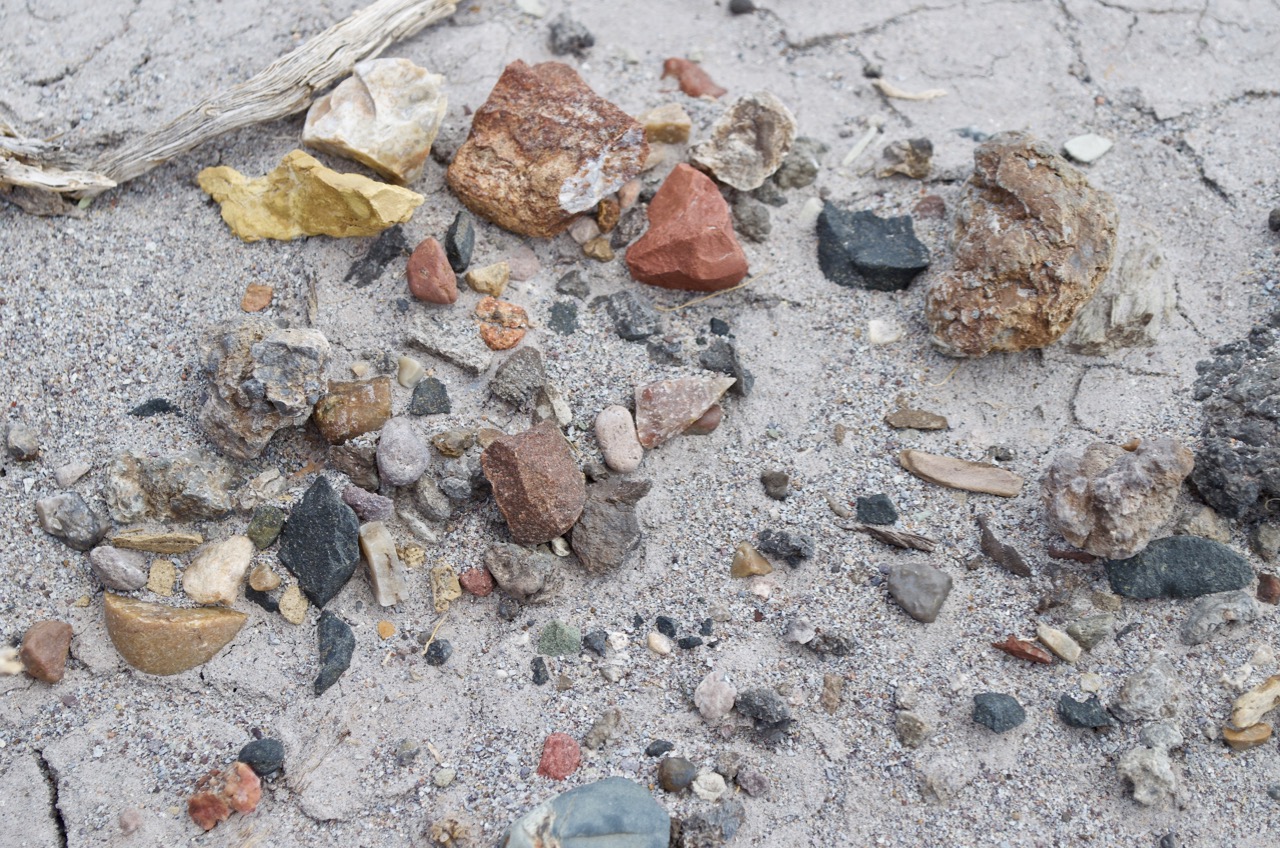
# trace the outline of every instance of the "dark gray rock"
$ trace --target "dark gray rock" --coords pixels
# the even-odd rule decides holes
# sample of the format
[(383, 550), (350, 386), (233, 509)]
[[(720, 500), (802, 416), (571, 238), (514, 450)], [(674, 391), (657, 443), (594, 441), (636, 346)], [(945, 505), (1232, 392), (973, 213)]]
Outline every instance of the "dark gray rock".
[(660, 763), (658, 769), (658, 782), (663, 790), (670, 793), (676, 793), (681, 792), (689, 788), (698, 773), (697, 766), (687, 758), (674, 756), (666, 756)]
[(452, 645), (448, 640), (442, 639), (437, 639), (430, 643), (425, 653), (425, 660), (429, 665), (438, 666), (444, 665), (452, 655), (454, 650)]
[(781, 557), (792, 567), (798, 567), (801, 561), (814, 557), (815, 547), (812, 538), (803, 534), (795, 534), (770, 528), (763, 530), (759, 533), (756, 547), (760, 552)]
[(243, 746), (237, 756), (237, 760), (246, 764), (260, 777), (268, 776), (283, 769), (285, 753), (283, 744), (280, 740), (269, 737), (264, 737), (253, 741)]
[(1127, 559), (1105, 561), (1104, 566), (1113, 591), (1122, 596), (1141, 599), (1163, 597), (1184, 598), (1244, 588), (1254, 579), (1253, 570), (1242, 556), (1224, 545), (1204, 538), (1192, 536), (1173, 536), (1151, 542), (1141, 553)]
[(1280, 232), (1280, 206), (1271, 210), (1268, 216), (1268, 225), (1270, 230), (1274, 232)]
[(722, 336), (727, 336), (731, 335), (731, 329), (729, 324), (725, 321), (716, 317), (712, 317), (709, 321), (709, 330), (713, 335)]
[(614, 325), (615, 331), (623, 340), (634, 341), (643, 340), (660, 331), (662, 322), (660, 315), (646, 296), (631, 289), (625, 289), (605, 298), (606, 309)]
[[(411, 500), (416, 513), (427, 521), (438, 524), (446, 521), (452, 516), (454, 509), (453, 502), (441, 489), (430, 475), (423, 475), (413, 486), (411, 492)], [(465, 489), (468, 499), (470, 495), (470, 486), (466, 484)]]
[(1031, 576), (1031, 569), (1025, 559), (1017, 549), (997, 538), (991, 529), (989, 517), (980, 514), (976, 519), (980, 529), (980, 545), (982, 552), (1007, 571), (1017, 576), (1026, 578)]
[(659, 757), (664, 755), (674, 749), (675, 745), (670, 741), (658, 739), (651, 741), (644, 751), (645, 756), (652, 757)]
[(447, 389), (441, 381), (434, 377), (428, 376), (419, 381), (414, 387), (408, 410), (409, 414), (417, 416), (441, 414), (447, 414), (451, 412), (451, 404)]
[(868, 211), (848, 212), (827, 203), (819, 216), (817, 228), (819, 264), (825, 276), (838, 285), (884, 291), (904, 290), (917, 275), (929, 267), (928, 249), (915, 237), (911, 216), (881, 218)]
[(164, 397), (154, 397), (136, 406), (128, 412), (129, 416), (143, 418), (160, 415), (177, 413), (181, 410)]
[(649, 481), (626, 481), (615, 477), (587, 486), (587, 498), (581, 515), (570, 534), (571, 547), (582, 565), (589, 573), (600, 574), (621, 567), (631, 554), (641, 546), (642, 534), (635, 507), (639, 500), (648, 494), (651, 485)]
[(946, 572), (923, 563), (897, 563), (890, 568), (887, 578), (887, 587), (890, 594), (903, 610), (916, 620), (927, 623), (935, 621), (952, 588), (952, 580)]
[(735, 233), (753, 242), (761, 243), (767, 240), (771, 232), (771, 225), (768, 207), (746, 194), (740, 194), (734, 201), (732, 207)]
[(322, 608), (340, 591), (353, 574), (360, 557), (358, 540), (359, 522), (353, 510), (342, 501), (324, 476), (319, 476), (292, 511), (280, 534), (279, 560), (297, 578), (299, 587), (314, 605)]
[(558, 293), (574, 297), (580, 300), (586, 300), (590, 293), (589, 283), (580, 270), (574, 269), (561, 276), (554, 287)]
[(1004, 733), (1017, 727), (1025, 721), (1026, 715), (1025, 711), (1015, 698), (1007, 694), (988, 692), (974, 695), (973, 720), (996, 733)]
[(485, 564), (497, 584), (503, 591), (522, 602), (534, 604), (544, 603), (550, 600), (560, 588), (562, 581), (557, 560), (553, 555), (541, 553), (513, 544), (498, 543), (490, 546), (485, 556)]
[(357, 259), (353, 262), (344, 278), (344, 282), (354, 282), (354, 287), (363, 288), (373, 284), (381, 275), (388, 264), (400, 257), (406, 257), (411, 253), (411, 249), (399, 224), (386, 229), (373, 240), (364, 256)]
[(753, 720), (756, 729), (765, 741), (771, 744), (781, 740), (793, 722), (790, 710), (783, 698), (773, 689), (765, 687), (756, 687), (738, 693), (733, 707), (741, 714)]
[(101, 509), (94, 509), (77, 492), (64, 492), (36, 501), (35, 507), (42, 529), (75, 550), (86, 551), (95, 547), (111, 528), (110, 521)]
[(742, 802), (731, 798), (707, 809), (699, 808), (680, 822), (678, 836), (672, 843), (673, 848), (721, 848), (731, 841), (745, 820), (745, 808)]
[(754, 376), (742, 365), (735, 345), (726, 338), (718, 337), (711, 340), (707, 347), (699, 356), (699, 363), (706, 369), (734, 377), (736, 382), (729, 388), (729, 393), (744, 397), (749, 395), (754, 385)]
[(757, 7), (752, 0), (731, 0), (728, 7), (731, 15), (739, 15), (748, 14), (756, 11)]
[(1077, 728), (1098, 728), (1114, 726), (1115, 722), (1096, 695), (1091, 695), (1086, 701), (1078, 701), (1065, 694), (1060, 697), (1057, 707), (1057, 712), (1062, 721), (1069, 726)]
[(780, 470), (771, 470), (761, 473), (760, 482), (764, 486), (766, 495), (773, 500), (784, 501), (790, 494), (790, 475)]
[(550, 679), (549, 672), (544, 657), (538, 656), (531, 661), (531, 679), (534, 685), (541, 686), (546, 684)]
[(650, 360), (656, 364), (663, 365), (674, 365), (682, 363), (683, 359), (682, 352), (682, 345), (679, 339), (672, 337), (651, 337), (646, 344), (646, 352)]
[(864, 524), (881, 525), (894, 525), (898, 519), (898, 513), (892, 501), (887, 494), (879, 493), (870, 496), (858, 497), (856, 501), (856, 517), (857, 521)]
[(553, 331), (562, 335), (572, 334), (578, 330), (578, 306), (571, 301), (557, 301), (551, 307), (548, 325)]
[(616, 226), (609, 236), (611, 248), (616, 251), (620, 251), (632, 243), (644, 233), (648, 225), (646, 206), (638, 204), (623, 212)]
[(606, 631), (598, 629), (597, 630), (589, 631), (583, 635), (583, 646), (588, 650), (602, 658), (606, 656), (608, 635)]
[(447, 231), (444, 244), (447, 259), (453, 271), (460, 274), (466, 271), (471, 262), (475, 239), (475, 233), (473, 219), (467, 211), (459, 211)]
[(660, 615), (655, 618), (655, 629), (661, 634), (670, 638), (675, 638), (678, 628), (677, 622), (669, 616), (664, 615)]
[(549, 28), (549, 46), (552, 53), (559, 56), (573, 54), (581, 59), (595, 43), (594, 36), (583, 24), (572, 18), (566, 13), (562, 13), (551, 21)]
[(523, 410), (531, 404), (539, 389), (545, 385), (547, 381), (542, 354), (538, 349), (522, 345), (515, 351), (497, 368), (489, 386), (492, 393), (501, 399)]
[(321, 695), (336, 682), (349, 667), (355, 646), (355, 637), (349, 625), (342, 619), (330, 611), (326, 610), (321, 613), (318, 623), (317, 631), (320, 659), (320, 671), (314, 682), (314, 691), (317, 696)]
[(774, 180), (771, 178), (764, 182), (761, 186), (752, 192), (752, 196), (761, 202), (773, 207), (782, 207), (788, 203), (788, 199), (778, 186)]
[(510, 826), (498, 844), (500, 848), (660, 848), (668, 848), (671, 830), (670, 816), (645, 788), (625, 778), (614, 777), (598, 781), (563, 793), (536, 806)]

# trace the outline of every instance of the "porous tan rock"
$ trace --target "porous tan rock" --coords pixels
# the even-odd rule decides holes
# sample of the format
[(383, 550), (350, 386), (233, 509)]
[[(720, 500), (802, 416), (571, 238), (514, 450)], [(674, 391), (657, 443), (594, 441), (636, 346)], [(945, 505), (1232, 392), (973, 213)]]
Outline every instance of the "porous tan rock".
[(60, 682), (63, 678), (73, 632), (71, 625), (61, 621), (46, 620), (35, 622), (29, 627), (24, 635), (19, 653), (19, 657), (27, 673), (38, 680), (51, 684)]
[(586, 500), (585, 478), (575, 463), (568, 443), (554, 423), (543, 422), (522, 433), (497, 439), (484, 450), (481, 457), (482, 470), (490, 483), (498, 506), (507, 522), (513, 538), (518, 544), (531, 545), (544, 543), (570, 530), (581, 514)]
[(448, 185), (471, 211), (511, 231), (530, 236), (551, 237), (565, 230), (576, 215), (594, 208), (599, 201), (639, 174), (649, 152), (643, 129), (635, 120), (593, 92), (570, 66), (555, 61), (530, 66), (517, 60), (507, 66), (484, 104), (476, 111), (468, 139), (457, 152), (447, 172)]
[(246, 614), (222, 608), (179, 609), (106, 593), (104, 597), (104, 609), (107, 632), (119, 653), (131, 666), (149, 674), (168, 675), (179, 673), (207, 662), (237, 634), (247, 619)]
[(975, 168), (957, 212), (953, 238), (955, 261), (952, 270), (937, 277), (926, 295), (926, 314), (935, 344), (948, 355), (974, 357), (997, 351), (1011, 352), (1046, 347), (1063, 335), (1111, 268), (1119, 216), (1110, 195), (1091, 187), (1083, 174), (1055, 153), (1054, 148), (1023, 133), (1009, 132), (994, 136), (975, 149)]
[(654, 108), (642, 114), (639, 118), (644, 127), (646, 138), (649, 142), (662, 143), (683, 143), (688, 141), (692, 125), (690, 117), (681, 104), (669, 103)]
[(379, 430), (391, 416), (391, 381), (389, 376), (381, 376), (369, 380), (345, 382), (331, 381), (328, 385), (328, 393), (317, 401), (313, 411), (313, 419), (322, 435), (329, 444), (338, 445), (365, 433)]
[(1048, 524), (1069, 542), (1093, 555), (1110, 559), (1125, 559), (1141, 551), (1171, 517), (1182, 482), (1193, 471), (1194, 459), (1190, 451), (1170, 437), (1142, 441), (1133, 452), (1103, 443), (1090, 444), (1082, 453), (1064, 453), (1054, 459), (1042, 483), (1042, 499)]
[(231, 606), (239, 596), (241, 585), (256, 549), (252, 541), (247, 536), (237, 535), (221, 541), (210, 543), (197, 554), (183, 573), (183, 591), (199, 604)]
[(1273, 675), (1262, 683), (1238, 697), (1234, 703), (1231, 714), (1231, 722), (1235, 727), (1243, 730), (1253, 726), (1261, 721), (1264, 715), (1280, 705), (1280, 675)]
[(421, 175), (447, 109), (447, 98), (443, 92), (444, 76), (429, 72), (404, 58), (378, 58), (355, 63), (351, 75), (326, 95), (314, 101), (307, 114), (303, 132), (303, 143), (312, 148), (358, 161), (400, 185), (412, 183)]
[(741, 97), (729, 106), (712, 127), (711, 138), (690, 149), (690, 161), (695, 165), (710, 172), (717, 180), (741, 191), (750, 191), (760, 187), (780, 166), (794, 144), (796, 133), (795, 117), (785, 104), (769, 91), (759, 91)]
[(510, 262), (504, 260), (488, 266), (468, 270), (465, 279), (469, 287), (474, 291), (497, 298), (502, 296), (505, 291), (511, 276)]

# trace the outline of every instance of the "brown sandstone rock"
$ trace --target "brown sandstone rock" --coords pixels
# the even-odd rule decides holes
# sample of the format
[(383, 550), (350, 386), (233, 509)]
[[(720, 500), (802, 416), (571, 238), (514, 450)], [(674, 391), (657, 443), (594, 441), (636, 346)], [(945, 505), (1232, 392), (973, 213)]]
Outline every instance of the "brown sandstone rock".
[(568, 443), (553, 422), (543, 422), (520, 434), (497, 439), (484, 450), (481, 459), (483, 472), (490, 482), (497, 505), (507, 522), (514, 540), (521, 545), (541, 544), (567, 532), (581, 515), (586, 499), (585, 478), (575, 463)]
[(672, 171), (650, 203), (648, 211), (650, 226), (644, 236), (627, 249), (626, 262), (633, 277), (642, 282), (666, 288), (713, 292), (732, 287), (744, 278), (748, 270), (746, 258), (734, 234), (729, 207), (709, 177), (682, 163)]
[(380, 430), (392, 414), (390, 376), (381, 376), (370, 380), (345, 382), (331, 381), (328, 385), (328, 394), (317, 401), (313, 413), (313, 418), (321, 434), (329, 444), (338, 445), (365, 433)]
[(459, 298), (456, 276), (448, 261), (446, 252), (441, 244), (432, 236), (421, 242), (414, 250), (408, 261), (406, 271), (410, 292), (418, 300), (431, 303), (445, 305), (454, 303)]
[(555, 61), (530, 66), (518, 60), (507, 66), (484, 105), (475, 112), (469, 137), (457, 153), (447, 172), (448, 185), (470, 210), (507, 229), (529, 236), (551, 237), (565, 230), (577, 214), (591, 209), (639, 173), (649, 153), (642, 126), (619, 109), (593, 92), (570, 66)]
[(19, 656), (27, 673), (38, 680), (51, 684), (60, 682), (64, 675), (66, 662), (73, 633), (71, 625), (61, 621), (47, 620), (33, 623), (26, 632), (22, 641)]
[(104, 608), (107, 631), (113, 643), (126, 662), (143, 672), (158, 675), (176, 674), (207, 662), (238, 633), (248, 617), (243, 613), (221, 608), (179, 609), (106, 593), (104, 597)]
[(994, 351), (1019, 351), (1047, 346), (1063, 335), (1111, 268), (1119, 216), (1110, 195), (1091, 187), (1084, 176), (1047, 145), (1021, 133), (1000, 133), (975, 150), (975, 169), (957, 212), (954, 237), (955, 265), (952, 271), (937, 278), (927, 294), (926, 311), (934, 342), (948, 355), (981, 356)]

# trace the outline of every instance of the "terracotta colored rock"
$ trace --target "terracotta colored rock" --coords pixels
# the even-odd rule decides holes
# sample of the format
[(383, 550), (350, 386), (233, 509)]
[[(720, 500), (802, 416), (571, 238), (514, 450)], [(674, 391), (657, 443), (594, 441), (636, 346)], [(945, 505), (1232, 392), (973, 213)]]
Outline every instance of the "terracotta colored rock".
[(47, 683), (58, 683), (63, 678), (73, 632), (71, 625), (64, 622), (53, 620), (34, 622), (26, 632), (22, 641), (19, 656), (27, 673), (37, 679)]
[(229, 805), (217, 793), (205, 791), (194, 794), (188, 801), (188, 814), (193, 821), (206, 832), (214, 828), (218, 824), (229, 819), (231, 812)]
[(537, 771), (538, 774), (553, 780), (563, 780), (576, 771), (581, 762), (581, 752), (577, 741), (565, 733), (553, 733), (547, 737)]
[(475, 112), (469, 137), (456, 154), (446, 176), (449, 186), (470, 210), (509, 230), (529, 236), (550, 237), (566, 230), (576, 214), (589, 210), (639, 173), (649, 153), (642, 126), (618, 108), (594, 93), (570, 66), (555, 61), (530, 66), (519, 60), (508, 65), (484, 104)]
[(1032, 662), (1044, 664), (1052, 664), (1053, 656), (1042, 648), (1030, 642), (1009, 635), (1004, 642), (992, 643), (992, 646), (1012, 656)]
[(683, 435), (708, 435), (717, 429), (723, 419), (723, 408), (718, 404), (713, 404), (703, 415), (685, 429)]
[(715, 83), (701, 66), (684, 58), (673, 57), (665, 60), (663, 68), (663, 78), (674, 77), (685, 94), (691, 97), (707, 96), (717, 98), (725, 94), (728, 90)]
[(795, 142), (796, 124), (794, 116), (785, 104), (769, 91), (758, 91), (740, 98), (730, 105), (713, 125), (711, 138), (690, 149), (690, 161), (695, 165), (710, 172), (719, 181), (742, 191), (751, 191), (761, 186), (781, 165)]
[(586, 499), (585, 479), (575, 462), (568, 443), (553, 422), (543, 422), (520, 434), (496, 439), (481, 455), (482, 468), (492, 487), (497, 504), (507, 522), (514, 540), (521, 545), (542, 544), (567, 532), (581, 515)]
[(994, 351), (1017, 351), (1048, 346), (1064, 334), (1107, 274), (1113, 258), (1119, 217), (1109, 194), (1092, 188), (1082, 173), (1062, 159), (1053, 148), (1022, 133), (1000, 133), (975, 149), (975, 169), (956, 215), (954, 270), (937, 277), (926, 296), (926, 313), (935, 343), (946, 353), (957, 356), (981, 356)]
[(492, 593), (495, 586), (493, 577), (485, 567), (466, 569), (458, 575), (458, 581), (461, 587), (471, 594), (480, 597), (485, 597)]
[(237, 634), (247, 619), (246, 614), (222, 608), (179, 609), (105, 593), (104, 608), (107, 632), (113, 643), (125, 661), (142, 672), (158, 675), (176, 674), (207, 662)]
[(365, 433), (379, 430), (391, 418), (391, 381), (389, 376), (380, 376), (370, 380), (346, 382), (330, 381), (328, 385), (328, 393), (316, 403), (312, 416), (321, 434), (329, 444), (338, 445)]
[(488, 296), (482, 299), (475, 308), (475, 314), (481, 321), (479, 333), (486, 346), (493, 350), (505, 350), (515, 346), (523, 339), (528, 325), (528, 317), (526, 311), (520, 306)]
[(206, 831), (210, 830), (219, 823), (228, 819), (232, 811), (248, 814), (254, 811), (261, 798), (261, 785), (259, 777), (247, 763), (235, 762), (221, 773), (212, 773), (201, 780), (206, 787), (188, 800), (188, 814), (196, 824)]
[(633, 277), (641, 282), (666, 288), (713, 292), (732, 287), (745, 277), (748, 269), (746, 257), (734, 234), (730, 209), (710, 178), (688, 165), (682, 164), (676, 166), (655, 195), (648, 209), (650, 229), (626, 250), (626, 262)]
[(434, 237), (428, 237), (417, 246), (408, 260), (406, 271), (410, 292), (418, 300), (435, 304), (446, 305), (454, 303), (458, 297), (457, 279), (442, 245)]
[(273, 287), (268, 285), (254, 284), (249, 284), (242, 298), (241, 307), (242, 311), (249, 313), (262, 311), (271, 304), (274, 293)]
[(644, 448), (652, 448), (685, 431), (688, 427), (701, 419), (735, 381), (730, 376), (689, 377), (660, 381), (636, 388), (635, 396), (637, 437)]

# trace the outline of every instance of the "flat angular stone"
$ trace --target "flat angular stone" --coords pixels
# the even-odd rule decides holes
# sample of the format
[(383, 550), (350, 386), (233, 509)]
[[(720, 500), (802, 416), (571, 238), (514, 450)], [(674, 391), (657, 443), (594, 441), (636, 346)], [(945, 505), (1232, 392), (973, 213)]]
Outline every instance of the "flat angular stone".
[(411, 184), (421, 175), (447, 109), (447, 98), (443, 91), (444, 77), (427, 71), (402, 58), (378, 58), (356, 62), (350, 75), (327, 94), (314, 101), (308, 111), (303, 130), (303, 143), (314, 149), (361, 162), (399, 185)]
[(926, 179), (929, 174), (934, 147), (928, 138), (917, 138), (891, 142), (884, 150), (884, 158), (889, 160), (889, 164), (877, 171), (877, 177), (885, 178), (895, 175), (901, 175), (915, 179)]
[(1207, 641), (1232, 623), (1248, 623), (1257, 620), (1262, 613), (1258, 603), (1248, 591), (1238, 590), (1202, 596), (1194, 603), (1181, 632), (1182, 641), (1189, 645), (1198, 645)]
[(974, 707), (972, 717), (975, 722), (981, 724), (996, 733), (1004, 733), (1017, 727), (1025, 721), (1026, 714), (1024, 709), (1013, 696), (1001, 693), (988, 692), (978, 694), (973, 696)]
[(374, 521), (360, 526), (359, 535), (360, 548), (368, 568), (370, 584), (376, 602), (384, 607), (400, 603), (408, 597), (407, 575), (397, 553), (393, 537), (383, 522)]
[(898, 563), (891, 567), (887, 579), (887, 587), (890, 594), (903, 610), (916, 620), (927, 623), (935, 621), (952, 588), (953, 582), (950, 576), (944, 571), (922, 563)]
[(882, 218), (869, 211), (845, 211), (827, 202), (818, 218), (818, 256), (820, 268), (828, 279), (840, 285), (882, 291), (896, 291), (906, 289), (914, 279), (929, 266), (930, 256), (927, 248), (916, 237), (911, 216)]
[(1053, 664), (1053, 656), (1042, 648), (1030, 642), (1008, 635), (1004, 641), (991, 644), (992, 646), (1011, 656), (1031, 662), (1043, 664)]
[(1194, 536), (1174, 536), (1156, 540), (1135, 556), (1120, 560), (1108, 560), (1104, 565), (1112, 591), (1125, 597), (1142, 599), (1161, 597), (1184, 598), (1241, 589), (1253, 582), (1253, 570), (1242, 556), (1220, 543)]
[(1261, 684), (1239, 696), (1234, 703), (1231, 714), (1231, 722), (1236, 728), (1245, 729), (1252, 727), (1262, 720), (1263, 716), (1280, 705), (1280, 675), (1273, 675)]
[(662, 318), (646, 295), (631, 289), (624, 289), (605, 298), (605, 306), (616, 332), (620, 338), (629, 341), (641, 341), (661, 331), (663, 324)]
[(691, 119), (684, 107), (677, 103), (668, 103), (653, 108), (640, 115), (638, 120), (644, 127), (646, 139), (651, 143), (682, 144), (688, 141), (692, 127)]
[(779, 167), (795, 141), (796, 125), (794, 116), (783, 102), (770, 92), (760, 91), (741, 97), (729, 106), (711, 128), (711, 138), (690, 149), (690, 161), (695, 165), (710, 172), (717, 180), (741, 191), (751, 191), (761, 186)]
[(196, 177), (200, 187), (221, 205), (223, 218), (236, 236), (249, 243), (264, 239), (291, 240), (302, 236), (325, 235), (340, 237), (376, 235), (390, 226), (407, 221), (424, 199), (422, 195), (399, 187), (380, 183), (357, 174), (342, 174), (327, 168), (300, 149), (288, 153), (276, 169), (263, 177), (252, 180), (228, 166), (206, 168)]
[(352, 283), (356, 289), (370, 286), (381, 277), (387, 266), (409, 254), (410, 248), (401, 225), (396, 225), (388, 228), (374, 238), (364, 255), (353, 260), (342, 280)]
[(107, 517), (94, 510), (77, 492), (65, 492), (37, 500), (35, 509), (42, 528), (47, 533), (61, 540), (70, 547), (76, 550), (86, 551), (92, 549), (110, 530), (111, 524)]
[(1101, 613), (1093, 615), (1086, 616), (1071, 623), (1066, 630), (1067, 634), (1086, 651), (1091, 650), (1114, 632), (1115, 622), (1115, 616), (1109, 613)]
[(1084, 134), (1070, 139), (1064, 143), (1063, 147), (1065, 154), (1078, 163), (1089, 164), (1098, 159), (1110, 150), (1113, 145), (1113, 141), (1094, 134)]
[(704, 415), (735, 382), (733, 378), (721, 377), (687, 377), (660, 381), (637, 387), (635, 394), (637, 438), (644, 448), (652, 449), (678, 435)]
[(457, 301), (459, 293), (456, 275), (447, 257), (446, 251), (434, 237), (428, 237), (418, 244), (406, 265), (406, 275), (410, 293), (419, 301), (440, 305), (448, 305)]
[(320, 671), (313, 684), (314, 693), (318, 697), (334, 684), (349, 667), (355, 649), (355, 639), (352, 629), (344, 620), (329, 610), (321, 612), (317, 627), (317, 633), (320, 662)]
[(1057, 657), (1067, 663), (1075, 663), (1079, 658), (1082, 648), (1065, 632), (1041, 623), (1037, 625), (1037, 639)]
[(193, 559), (183, 573), (183, 591), (199, 604), (231, 606), (239, 596), (241, 586), (256, 549), (252, 541), (246, 536), (237, 535), (205, 546)]
[(481, 340), (490, 350), (507, 350), (518, 344), (524, 337), (529, 324), (527, 313), (522, 307), (487, 295), (476, 305), (475, 314), (481, 321), (478, 328)]
[(113, 533), (107, 541), (115, 548), (163, 554), (179, 554), (193, 550), (205, 542), (201, 533), (192, 531), (172, 530), (153, 531), (145, 528), (130, 528)]
[(353, 509), (359, 519), (363, 522), (385, 521), (390, 519), (394, 513), (394, 500), (356, 486), (346, 486), (342, 492), (342, 501)]
[(1272, 734), (1272, 726), (1266, 723), (1259, 723), (1242, 730), (1228, 726), (1222, 728), (1223, 739), (1232, 750), (1241, 752), (1260, 746), (1271, 740)]
[(1021, 491), (1024, 481), (1022, 477), (1007, 470), (988, 463), (973, 462), (911, 449), (900, 451), (899, 462), (904, 469), (923, 480), (947, 487), (1011, 498), (1017, 496)]
[(885, 422), (890, 426), (897, 429), (940, 430), (949, 428), (949, 422), (945, 417), (929, 411), (904, 407), (900, 407), (884, 417)]
[(1112, 706), (1112, 713), (1123, 722), (1153, 721), (1170, 717), (1175, 713), (1175, 703), (1178, 691), (1177, 673), (1168, 657), (1163, 654), (1154, 654), (1146, 665), (1128, 677), (1123, 685)]
[(711, 180), (688, 165), (680, 164), (668, 176), (648, 207), (649, 230), (626, 250), (626, 262), (631, 275), (640, 282), (672, 289), (713, 292), (729, 288), (739, 283), (747, 274), (749, 264), (734, 234), (730, 208)]
[(447, 389), (441, 381), (434, 377), (426, 377), (415, 385), (408, 409), (410, 415), (420, 416), (427, 415), (448, 414), (451, 410), (451, 404)]
[(292, 511), (280, 535), (279, 560), (297, 578), (300, 589), (318, 607), (323, 607), (337, 594), (351, 577), (359, 560), (358, 540), (359, 522), (350, 507), (344, 504), (325, 477), (317, 478)]
[(773, 572), (773, 567), (766, 558), (762, 556), (756, 548), (748, 542), (742, 542), (737, 546), (731, 563), (730, 576), (736, 578), (743, 578), (768, 574)]
[(543, 422), (518, 435), (498, 438), (485, 449), (481, 458), (482, 470), (492, 486), (494, 496), (515, 541), (521, 544), (540, 544), (562, 535), (572, 527), (582, 513), (586, 498), (585, 480), (575, 462), (567, 441), (552, 422)]
[(511, 354), (497, 369), (489, 385), (490, 391), (503, 400), (519, 408), (524, 409), (531, 405), (538, 392), (548, 382), (541, 352), (533, 347), (524, 347)]
[(105, 588), (120, 591), (132, 591), (142, 588), (148, 579), (147, 559), (141, 554), (136, 552), (120, 550), (107, 545), (101, 545), (91, 551), (89, 557), (90, 566), (95, 576)]
[(574, 553), (588, 573), (601, 574), (621, 567), (640, 546), (643, 538), (635, 507), (636, 502), (649, 493), (650, 485), (648, 481), (640, 482), (624, 481), (614, 478), (587, 486), (585, 505), (571, 532), (570, 541)]
[(455, 273), (462, 273), (466, 271), (471, 262), (475, 239), (475, 231), (472, 216), (464, 210), (459, 210), (447, 231), (444, 245), (450, 266)]
[(1073, 352), (1093, 356), (1104, 356), (1125, 348), (1151, 347), (1175, 313), (1177, 300), (1173, 272), (1168, 266), (1160, 238), (1150, 231), (1143, 233), (1124, 253), (1119, 263), (1100, 285), (1097, 291), (1081, 311), (1064, 339), (1067, 348)]
[(1064, 723), (1071, 727), (1093, 729), (1113, 726), (1117, 723), (1110, 715), (1096, 695), (1091, 695), (1086, 701), (1078, 701), (1063, 693), (1058, 702), (1057, 713)]
[(512, 823), (497, 845), (503, 848), (635, 848), (667, 848), (670, 840), (671, 823), (669, 814), (643, 786), (621, 777), (611, 777), (570, 790), (541, 803)]
[(505, 291), (511, 278), (511, 270), (509, 261), (504, 260), (493, 264), (479, 268), (473, 268), (466, 272), (465, 279), (469, 287), (478, 293), (500, 298)]
[(446, 174), (449, 187), (471, 211), (507, 229), (528, 236), (551, 237), (565, 230), (577, 214), (591, 209), (639, 173), (649, 153), (642, 127), (617, 107), (595, 94), (567, 64), (548, 62), (530, 66), (519, 60), (508, 65), (484, 104), (475, 112), (469, 137), (456, 154)]
[(19, 653), (19, 657), (27, 674), (46, 683), (55, 684), (63, 679), (73, 633), (71, 625), (61, 621), (47, 620), (33, 623), (24, 634)]
[(248, 618), (245, 614), (222, 608), (179, 609), (105, 593), (104, 608), (107, 632), (119, 653), (131, 666), (146, 673), (157, 675), (176, 674), (206, 663), (234, 638)]
[(346, 382), (331, 381), (328, 385), (328, 394), (318, 400), (313, 411), (313, 418), (321, 434), (329, 444), (340, 444), (365, 433), (379, 430), (391, 416), (391, 377), (381, 376), (370, 380)]

